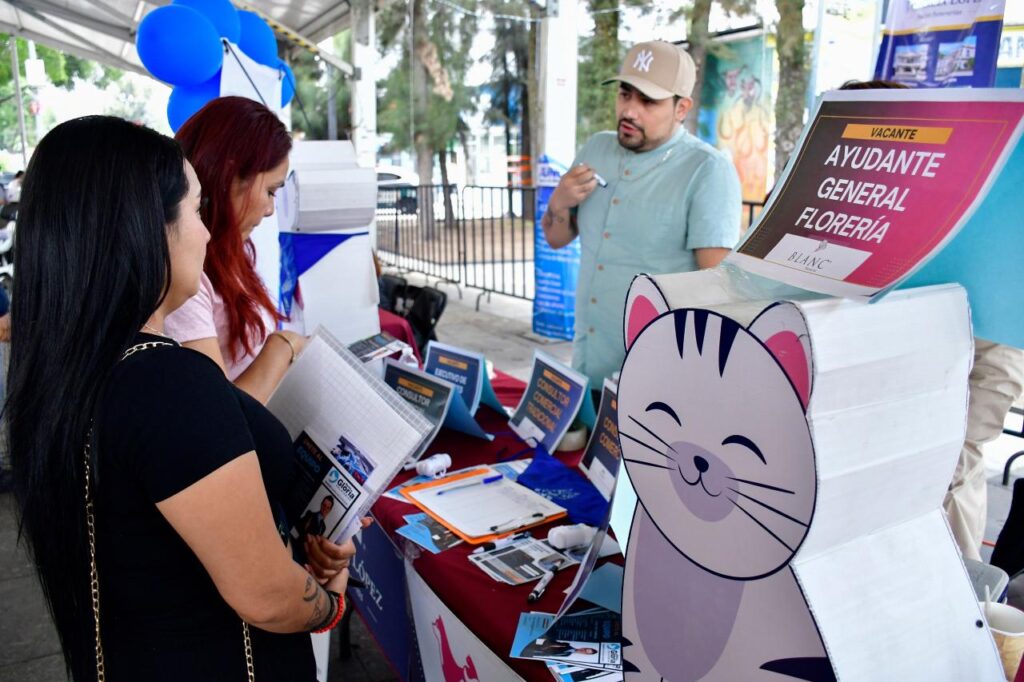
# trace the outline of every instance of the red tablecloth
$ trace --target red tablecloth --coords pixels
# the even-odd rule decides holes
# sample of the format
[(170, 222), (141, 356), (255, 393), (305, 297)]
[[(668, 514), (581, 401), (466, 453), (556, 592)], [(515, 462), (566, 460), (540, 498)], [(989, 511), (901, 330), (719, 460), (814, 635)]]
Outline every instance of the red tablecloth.
[[(558, 573), (539, 601), (530, 604), (526, 601), (533, 584), (515, 587), (499, 583), (471, 564), (467, 557), (474, 546), (464, 543), (435, 555), (424, 550), (412, 565), (438, 596), (473, 633), (526, 680), (550, 682), (551, 676), (544, 663), (508, 658), (521, 611), (557, 612), (565, 592), (575, 576), (575, 567)], [(442, 430), (425, 456), (445, 451), (452, 456), (452, 469), (531, 456), (531, 452), (508, 428), (506, 415), (481, 404), (476, 416), (482, 427), (497, 437), (491, 443), (449, 430)], [(404, 515), (418, 512), (416, 506), (382, 497), (373, 508), (373, 515), (395, 543), (407, 542), (394, 531), (405, 524)], [(525, 388), (525, 383), (498, 371), (493, 386), (500, 401), (506, 405), (516, 405)], [(557, 455), (567, 465), (576, 467), (582, 454), (581, 450)], [(549, 530), (560, 521), (533, 529), (534, 537), (545, 538)], [(401, 483), (416, 473), (412, 471), (400, 473), (393, 483)]]
[(378, 308), (381, 331), (386, 332), (396, 339), (401, 340), (412, 347), (418, 362), (422, 365), (422, 360), (413, 331), (408, 321), (404, 318), (382, 308)]

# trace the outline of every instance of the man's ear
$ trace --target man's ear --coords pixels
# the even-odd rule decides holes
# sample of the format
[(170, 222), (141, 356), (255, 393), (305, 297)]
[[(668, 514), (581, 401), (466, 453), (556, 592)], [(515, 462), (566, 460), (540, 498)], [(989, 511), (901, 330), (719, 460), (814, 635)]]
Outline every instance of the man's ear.
[(676, 110), (675, 112), (676, 118), (680, 123), (684, 121), (693, 104), (693, 100), (689, 97), (681, 97), (676, 104)]

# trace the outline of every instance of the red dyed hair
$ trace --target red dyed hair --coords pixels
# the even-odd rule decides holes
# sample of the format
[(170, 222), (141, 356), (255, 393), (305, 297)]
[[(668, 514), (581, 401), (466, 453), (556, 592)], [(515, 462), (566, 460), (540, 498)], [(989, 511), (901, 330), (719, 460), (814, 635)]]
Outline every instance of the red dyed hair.
[(273, 112), (260, 103), (242, 97), (220, 97), (208, 103), (182, 125), (175, 137), (195, 170), (202, 187), (204, 198), (201, 216), (211, 235), (204, 269), (214, 288), (223, 299), (228, 323), (229, 347), (234, 360), (253, 351), (253, 339), (265, 340), (267, 332), (260, 313), (265, 310), (276, 320), (282, 319), (255, 269), (255, 248), (250, 239), (242, 241), (240, 219), (233, 208), (232, 189), (235, 179), (245, 182), (277, 166), (285, 160), (291, 148), (291, 139), (285, 127)]

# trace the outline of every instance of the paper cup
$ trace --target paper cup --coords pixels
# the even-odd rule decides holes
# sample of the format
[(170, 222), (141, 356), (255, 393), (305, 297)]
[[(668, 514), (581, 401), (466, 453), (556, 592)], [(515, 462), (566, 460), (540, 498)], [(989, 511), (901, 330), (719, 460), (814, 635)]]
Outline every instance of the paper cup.
[(1024, 612), (1008, 605), (997, 603), (982, 603), (981, 605), (1000, 654), (1006, 679), (1012, 682), (1024, 656)]

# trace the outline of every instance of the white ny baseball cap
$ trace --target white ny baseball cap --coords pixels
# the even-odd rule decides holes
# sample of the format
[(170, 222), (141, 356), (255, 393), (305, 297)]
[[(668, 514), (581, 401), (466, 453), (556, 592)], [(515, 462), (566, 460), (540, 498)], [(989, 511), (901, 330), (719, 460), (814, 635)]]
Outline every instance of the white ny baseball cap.
[(673, 96), (691, 97), (696, 77), (696, 67), (689, 54), (672, 43), (661, 41), (652, 41), (635, 44), (628, 52), (617, 76), (604, 81), (602, 86), (615, 82), (621, 82), (632, 86), (651, 99), (658, 100), (666, 99)]

